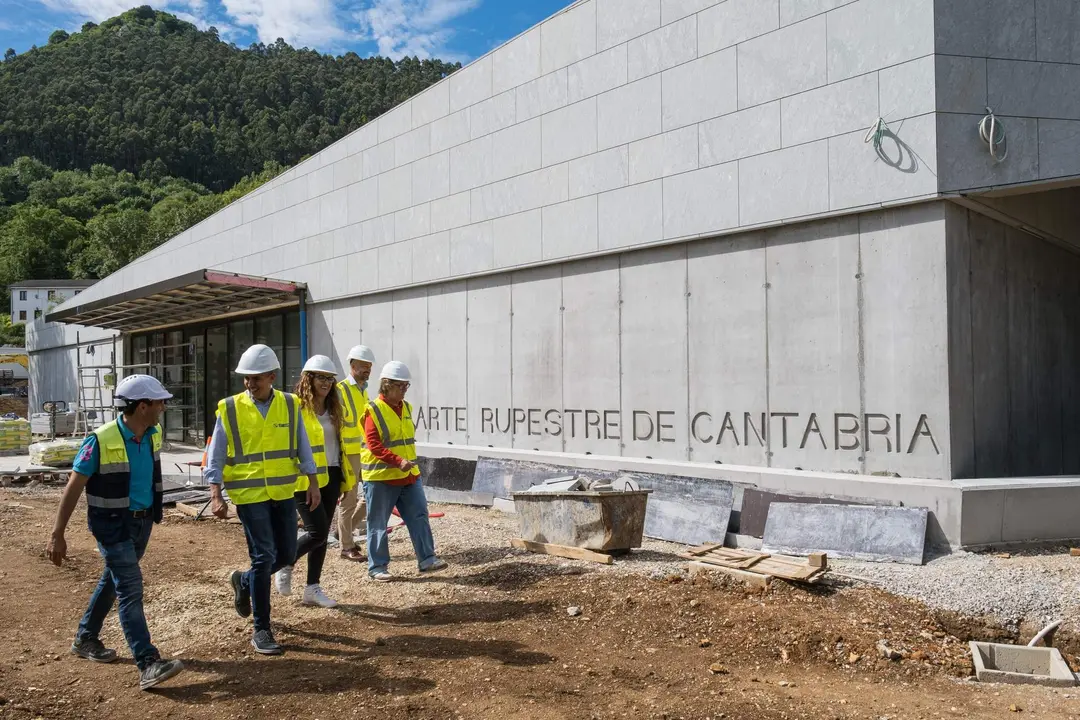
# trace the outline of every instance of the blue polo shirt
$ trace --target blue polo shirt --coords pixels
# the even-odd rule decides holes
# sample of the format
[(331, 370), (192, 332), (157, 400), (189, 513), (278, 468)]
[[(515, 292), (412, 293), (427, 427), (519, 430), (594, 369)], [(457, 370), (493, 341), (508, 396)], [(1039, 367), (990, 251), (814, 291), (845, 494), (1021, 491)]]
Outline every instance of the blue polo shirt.
[[(141, 440), (137, 441), (120, 416), (118, 420), (118, 427), (125, 440), (130, 471), (129, 492), (130, 509), (134, 511), (150, 509), (153, 504), (153, 447), (151, 436), (158, 432), (156, 427), (148, 428)], [(100, 451), (96, 435), (90, 434), (85, 439), (73, 465), (73, 470), (77, 473), (88, 477), (96, 473), (100, 464)]]

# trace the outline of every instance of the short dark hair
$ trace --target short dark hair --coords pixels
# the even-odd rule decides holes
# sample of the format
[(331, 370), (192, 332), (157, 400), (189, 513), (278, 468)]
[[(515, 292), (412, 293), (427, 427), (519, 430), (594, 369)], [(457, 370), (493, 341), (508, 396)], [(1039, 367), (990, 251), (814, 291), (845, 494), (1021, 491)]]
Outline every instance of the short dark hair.
[(125, 398), (120, 398), (126, 401), (126, 405), (122, 406), (121, 411), (125, 417), (129, 417), (136, 412), (140, 404), (145, 403), (149, 404), (153, 401), (147, 399), (129, 400)]

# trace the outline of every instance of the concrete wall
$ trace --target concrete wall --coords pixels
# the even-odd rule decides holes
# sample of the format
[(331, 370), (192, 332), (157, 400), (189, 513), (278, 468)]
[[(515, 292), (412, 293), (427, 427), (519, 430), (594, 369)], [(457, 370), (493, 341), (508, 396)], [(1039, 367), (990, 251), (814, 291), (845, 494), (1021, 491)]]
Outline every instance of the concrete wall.
[[(1080, 174), (1080, 5), (1073, 0), (951, 0), (935, 4), (935, 28), (938, 159), (941, 191), (965, 190), (1055, 179)], [(978, 125), (988, 106), (1000, 117), (1008, 136), (1009, 156), (1005, 162), (995, 164), (978, 135)]]
[[(73, 410), (78, 399), (78, 366), (81, 358), (82, 365), (99, 365), (111, 363), (112, 339), (117, 333), (100, 329), (49, 323), (39, 320), (27, 325), (26, 338), (30, 361), (29, 402), (30, 413), (40, 412), (42, 402), (54, 400), (66, 401)], [(94, 356), (88, 355), (86, 347), (80, 348), (76, 345), (80, 343), (94, 343)], [(117, 361), (122, 363), (123, 343), (119, 340), (116, 344)], [(102, 390), (103, 404), (111, 403), (111, 392)]]
[[(815, 2), (769, 0), (583, 0), (488, 54), (100, 283), (84, 297), (93, 300), (207, 266), (243, 273), (308, 282), (317, 301), (597, 254), (929, 196), (937, 192), (933, 0), (871, 0)], [(877, 152), (863, 137), (878, 115), (887, 117), (894, 133)]]
[[(12, 372), (13, 376), (16, 380), (24, 380), (28, 379), (28, 370), (18, 363), (0, 363), (0, 370), (8, 371)], [(27, 353), (25, 347), (4, 346), (0, 346), (0, 355), (23, 355)]]
[(954, 477), (967, 478), (1080, 474), (1080, 297), (1080, 256), (1046, 241), (970, 210), (950, 205), (947, 216), (949, 282), (950, 378)]
[(380, 363), (393, 357), (410, 363), (415, 379), (409, 397), (423, 415), (418, 437), (422, 442), (716, 464), (933, 478), (950, 477), (945, 255), (945, 205), (933, 203), (663, 247), (315, 305), (311, 350), (342, 358), (358, 340), (373, 347)]

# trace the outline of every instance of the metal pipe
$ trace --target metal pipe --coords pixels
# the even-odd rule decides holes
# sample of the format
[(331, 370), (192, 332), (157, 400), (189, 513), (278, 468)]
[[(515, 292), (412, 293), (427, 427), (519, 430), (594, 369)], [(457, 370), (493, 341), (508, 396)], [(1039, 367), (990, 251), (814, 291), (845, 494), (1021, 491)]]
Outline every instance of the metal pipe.
[(308, 333), (307, 322), (306, 299), (306, 291), (301, 289), (298, 293), (299, 295), (299, 311), (300, 333), (300, 342), (301, 362), (306, 363), (308, 359)]

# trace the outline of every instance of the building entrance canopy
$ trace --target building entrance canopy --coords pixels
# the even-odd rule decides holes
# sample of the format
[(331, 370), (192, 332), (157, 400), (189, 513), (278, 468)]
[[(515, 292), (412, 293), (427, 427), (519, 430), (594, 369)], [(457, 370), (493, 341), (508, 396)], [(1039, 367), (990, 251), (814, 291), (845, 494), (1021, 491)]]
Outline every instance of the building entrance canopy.
[(48, 314), (46, 321), (105, 328), (130, 333), (205, 322), (241, 315), (300, 305), (306, 288), (305, 284), (206, 270), (199, 270), (141, 288), (103, 298)]

